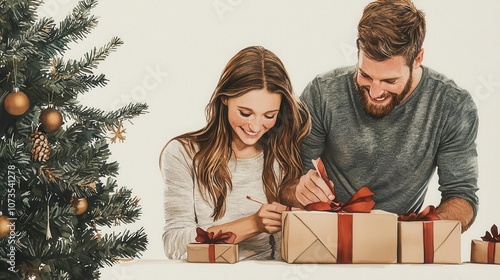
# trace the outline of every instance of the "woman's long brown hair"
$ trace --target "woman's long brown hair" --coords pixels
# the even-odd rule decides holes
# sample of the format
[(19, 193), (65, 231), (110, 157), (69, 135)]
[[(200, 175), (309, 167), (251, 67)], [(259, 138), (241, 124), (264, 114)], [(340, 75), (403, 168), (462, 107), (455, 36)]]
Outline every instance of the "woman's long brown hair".
[[(264, 164), (262, 177), (268, 202), (278, 201), (281, 188), (291, 183), (302, 175), (302, 164), (299, 151), (301, 141), (309, 132), (311, 123), (308, 111), (304, 105), (295, 97), (289, 77), (282, 62), (274, 53), (260, 46), (253, 46), (244, 49), (237, 53), (227, 64), (214, 91), (206, 110), (207, 125), (203, 129), (178, 136), (174, 138), (183, 143), (185, 149), (193, 155), (193, 165), (195, 169), (196, 180), (200, 188), (202, 197), (214, 207), (212, 217), (217, 220), (224, 216), (226, 208), (226, 199), (228, 192), (232, 190), (231, 174), (228, 168), (228, 163), (231, 157), (232, 129), (228, 120), (227, 106), (223, 104), (222, 99), (238, 97), (252, 90), (266, 89), (270, 92), (281, 94), (282, 99), (276, 123), (259, 141), (264, 153)], [(273, 164), (276, 160), (279, 166), (280, 174), (274, 174)]]

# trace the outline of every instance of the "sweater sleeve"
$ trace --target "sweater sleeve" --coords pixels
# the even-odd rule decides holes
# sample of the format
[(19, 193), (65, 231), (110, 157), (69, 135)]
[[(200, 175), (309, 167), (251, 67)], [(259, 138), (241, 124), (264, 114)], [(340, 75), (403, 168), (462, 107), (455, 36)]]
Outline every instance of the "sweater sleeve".
[(467, 97), (454, 107), (449, 115), (447, 125), (444, 129), (443, 134), (443, 138), (438, 151), (437, 158), (437, 163), (440, 189), (443, 201), (451, 197), (460, 197), (470, 202), (476, 217), (478, 205), (477, 189), (478, 167), (476, 145), (475, 141), (478, 133), (478, 116), (476, 107), (471, 98)]
[(308, 108), (310, 112), (312, 124), (311, 131), (302, 143), (301, 152), (302, 161), (304, 166), (304, 171), (306, 172), (310, 169), (314, 169), (311, 160), (320, 157), (324, 151), (327, 132), (325, 129), (324, 118), (324, 102), (321, 98), (318, 76), (313, 81), (308, 84), (301, 95), (300, 98)]
[(160, 167), (164, 182), (164, 216), (165, 220), (163, 236), (164, 251), (168, 259), (179, 259), (185, 257), (187, 244), (193, 242), (196, 235), (196, 222), (193, 193), (194, 187), (194, 174), (191, 157), (187, 153), (181, 143), (174, 139), (166, 145), (161, 154), (160, 159)]

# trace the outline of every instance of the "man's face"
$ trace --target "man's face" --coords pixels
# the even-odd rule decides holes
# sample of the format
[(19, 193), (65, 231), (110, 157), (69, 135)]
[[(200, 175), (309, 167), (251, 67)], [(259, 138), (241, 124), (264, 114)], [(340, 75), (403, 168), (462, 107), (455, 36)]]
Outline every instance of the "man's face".
[(408, 96), (412, 88), (413, 81), (412, 76), (412, 68), (407, 65), (405, 59), (401, 56), (396, 56), (381, 62), (372, 60), (365, 56), (361, 49), (359, 54), (357, 71), (354, 78), (355, 85), (361, 97), (365, 112), (369, 115), (376, 118), (381, 118), (387, 115)]

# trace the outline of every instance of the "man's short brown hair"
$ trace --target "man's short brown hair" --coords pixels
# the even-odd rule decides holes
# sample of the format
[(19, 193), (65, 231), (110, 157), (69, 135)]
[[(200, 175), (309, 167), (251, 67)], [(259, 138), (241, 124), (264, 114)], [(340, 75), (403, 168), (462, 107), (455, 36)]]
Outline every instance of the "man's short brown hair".
[(377, 0), (367, 5), (364, 10), (358, 25), (358, 37), (357, 41), (358, 53), (361, 49), (369, 59), (379, 61), (383, 61), (392, 57), (400, 55), (404, 57), (408, 66), (411, 66), (422, 47), (426, 31), (425, 14), (420, 10), (418, 10), (410, 0)]

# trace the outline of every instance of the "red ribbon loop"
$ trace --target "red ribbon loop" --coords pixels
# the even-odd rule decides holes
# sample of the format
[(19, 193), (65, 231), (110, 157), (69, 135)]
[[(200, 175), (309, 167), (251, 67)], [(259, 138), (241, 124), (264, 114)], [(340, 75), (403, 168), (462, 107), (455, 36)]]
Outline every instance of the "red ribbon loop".
[(308, 211), (325, 211), (338, 212), (361, 213), (369, 213), (373, 208), (375, 204), (372, 198), (374, 194), (367, 186), (364, 186), (358, 190), (346, 203), (340, 202), (316, 202), (306, 205), (305, 208)]
[(196, 228), (197, 236), (195, 239), (198, 243), (207, 244), (233, 244), (237, 236), (233, 233), (232, 232), (228, 232), (222, 233), (222, 229), (216, 234), (213, 233), (215, 232), (208, 232), (204, 230), (199, 227)]
[(498, 227), (494, 224), (491, 228), (491, 233), (487, 231), (485, 232), (485, 236), (481, 237), (483, 241), (494, 242), (500, 242), (500, 235), (498, 231)]
[(417, 214), (415, 213), (411, 213), (407, 215), (400, 215), (398, 218), (399, 221), (429, 221), (440, 220), (440, 218), (437, 214), (436, 212), (436, 208), (434, 206), (430, 205), (431, 206), (427, 206), (424, 210)]

